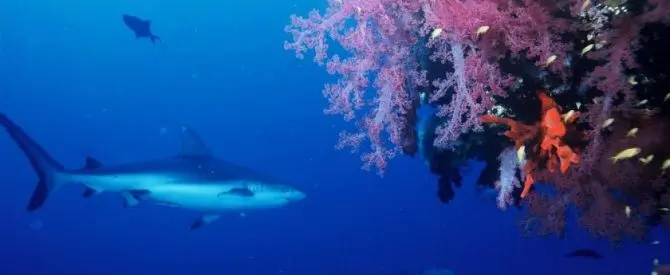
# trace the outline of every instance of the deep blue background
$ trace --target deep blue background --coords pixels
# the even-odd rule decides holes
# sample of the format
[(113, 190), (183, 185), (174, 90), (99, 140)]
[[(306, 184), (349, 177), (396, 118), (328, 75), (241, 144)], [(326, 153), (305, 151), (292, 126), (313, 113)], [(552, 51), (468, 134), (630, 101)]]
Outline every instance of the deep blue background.
[[(596, 241), (574, 229), (563, 242), (552, 238), (526, 240), (518, 238), (518, 210), (498, 211), (493, 201), (477, 199), (471, 186), (481, 166), (475, 163), (453, 204), (440, 205), (434, 195), (435, 179), (420, 160), (402, 157), (393, 161), (385, 178), (359, 170), (359, 158), (333, 149), (339, 129), (346, 127), (340, 118), (321, 115), (326, 103), (320, 91), (324, 83), (334, 80), (325, 70), (282, 49), (282, 42), (289, 37), (282, 31), (290, 13), (305, 15), (312, 8), (324, 9), (325, 1), (288, 2), (284, 1), (50, 0), (1, 0), (0, 5), (0, 110), (13, 118), (61, 162), (72, 168), (83, 165), (84, 156), (91, 155), (108, 164), (167, 156), (178, 152), (178, 125), (188, 124), (199, 132), (219, 157), (271, 173), (309, 192), (306, 201), (281, 209), (228, 214), (216, 223), (195, 232), (186, 231), (196, 213), (144, 204), (135, 209), (124, 209), (118, 196), (104, 194), (88, 200), (81, 198), (81, 187), (67, 186), (55, 193), (41, 210), (31, 215), (24, 210), (37, 178), (23, 155), (6, 135), (0, 132), (0, 274), (181, 274), (336, 275), (349, 274), (382, 275), (415, 274), (432, 267), (450, 268), (457, 274), (649, 274), (653, 257), (669, 260), (670, 238), (653, 234), (651, 240), (661, 240), (661, 246), (628, 245), (612, 251), (606, 241)], [(153, 29), (165, 42), (154, 46), (147, 40), (136, 40), (120, 19), (124, 12), (153, 20)], [(600, 249), (607, 258), (600, 261), (562, 258), (563, 252), (585, 247)]]

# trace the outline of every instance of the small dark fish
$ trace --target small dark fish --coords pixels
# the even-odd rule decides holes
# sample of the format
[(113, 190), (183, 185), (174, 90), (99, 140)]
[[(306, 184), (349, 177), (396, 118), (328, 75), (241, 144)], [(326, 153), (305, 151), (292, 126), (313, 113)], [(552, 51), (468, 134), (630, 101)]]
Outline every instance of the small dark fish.
[(123, 20), (126, 26), (130, 28), (135, 34), (136, 38), (141, 38), (145, 37), (150, 39), (154, 43), (162, 40), (158, 36), (154, 35), (151, 30), (151, 20), (144, 20), (139, 18), (135, 16), (127, 15), (123, 14)]
[(565, 257), (582, 257), (594, 259), (602, 259), (603, 257), (597, 251), (590, 249), (578, 249), (566, 254), (565, 253)]
[(651, 273), (653, 275), (666, 275), (670, 274), (670, 264), (660, 264), (659, 260), (658, 259), (654, 259), (653, 262), (654, 267)]

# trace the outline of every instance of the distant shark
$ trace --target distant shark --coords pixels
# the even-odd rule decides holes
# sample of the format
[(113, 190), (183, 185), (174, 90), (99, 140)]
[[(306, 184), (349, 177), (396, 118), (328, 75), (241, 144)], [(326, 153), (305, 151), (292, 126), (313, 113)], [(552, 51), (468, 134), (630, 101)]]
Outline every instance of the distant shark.
[(35, 211), (43, 205), (49, 195), (59, 187), (66, 184), (83, 184), (86, 188), (83, 197), (89, 197), (102, 192), (112, 192), (122, 194), (127, 207), (136, 205), (141, 201), (147, 201), (155, 204), (194, 210), (202, 214), (189, 227), (194, 229), (217, 220), (222, 212), (229, 210), (276, 208), (304, 199), (306, 195), (302, 192), (251, 169), (216, 158), (198, 135), (189, 128), (182, 127), (182, 150), (177, 156), (151, 161), (131, 163), (114, 166), (103, 166), (98, 160), (88, 157), (84, 168), (76, 170), (66, 169), (54, 159), (16, 124), (0, 112), (0, 124), (25, 154), (40, 179), (26, 208), (30, 211)]
[(162, 40), (158, 36), (154, 35), (151, 30), (151, 20), (143, 20), (138, 17), (130, 15), (125, 15), (124, 13), (123, 18), (124, 24), (132, 30), (137, 38), (149, 38), (153, 44), (154, 42)]

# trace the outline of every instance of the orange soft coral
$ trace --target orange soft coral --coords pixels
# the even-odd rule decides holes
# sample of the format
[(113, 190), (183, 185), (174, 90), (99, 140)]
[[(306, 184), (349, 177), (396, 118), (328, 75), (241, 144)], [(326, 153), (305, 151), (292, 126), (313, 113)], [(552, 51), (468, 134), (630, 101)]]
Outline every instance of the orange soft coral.
[(508, 118), (502, 118), (491, 115), (484, 115), (479, 119), (485, 123), (498, 123), (507, 125), (510, 129), (503, 134), (514, 141), (517, 149), (524, 145), (530, 149), (523, 170), (525, 175), (524, 186), (521, 197), (527, 196), (534, 181), (533, 174), (544, 160), (546, 169), (552, 172), (558, 168), (563, 174), (567, 171), (571, 164), (575, 164), (579, 163), (579, 155), (563, 142), (563, 138), (566, 134), (568, 130), (565, 124), (570, 124), (574, 122), (580, 114), (576, 112), (572, 112), (561, 115), (559, 106), (545, 93), (540, 91), (537, 96), (540, 99), (542, 108), (541, 113), (541, 120), (537, 123), (533, 125), (526, 125)]

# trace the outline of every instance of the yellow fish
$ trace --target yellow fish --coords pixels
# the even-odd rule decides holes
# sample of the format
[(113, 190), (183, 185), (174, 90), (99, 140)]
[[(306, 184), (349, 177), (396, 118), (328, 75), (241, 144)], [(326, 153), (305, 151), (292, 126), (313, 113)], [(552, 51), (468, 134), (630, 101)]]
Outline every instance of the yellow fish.
[(588, 45), (582, 49), (581, 54), (582, 56), (586, 53), (590, 51), (594, 48), (594, 44), (590, 44)]
[(625, 209), (625, 211), (626, 217), (630, 218), (631, 210), (630, 206), (626, 206)]
[(435, 29), (431, 32), (430, 37), (432, 39), (434, 39), (441, 35), (441, 34), (443, 30), (442, 28), (439, 28)]
[(517, 151), (517, 155), (518, 163), (522, 164), (525, 160), (525, 145), (522, 145)]
[(662, 207), (657, 210), (659, 210), (665, 212), (670, 212), (670, 208), (664, 207)]
[(670, 167), (670, 159), (666, 159), (663, 163), (661, 169), (662, 170), (664, 170)]
[(655, 155), (648, 155), (647, 157), (643, 158), (639, 158), (639, 161), (643, 163), (643, 164), (647, 164), (651, 162), (653, 160), (654, 156)]
[(664, 98), (664, 102), (668, 100), (670, 100), (670, 92), (666, 94)]
[(569, 112), (564, 115), (563, 122), (566, 123), (567, 123), (570, 118), (575, 114), (575, 111), (574, 110), (570, 110)]
[(548, 58), (547, 59), (545, 63), (546, 67), (547, 66), (553, 63), (557, 58), (557, 56), (555, 55), (553, 55)]
[(641, 149), (638, 147), (632, 147), (634, 148), (629, 148), (624, 150), (620, 152), (616, 155), (615, 156), (610, 158), (613, 162), (614, 163), (615, 163), (619, 160), (627, 159), (633, 157), (637, 155), (641, 152)]
[(634, 76), (629, 76), (628, 79), (628, 83), (632, 85), (636, 85), (639, 83), (636, 81), (636, 77)]
[(602, 128), (606, 128), (610, 126), (614, 121), (614, 119), (612, 118), (608, 118), (610, 119), (605, 120), (602, 126)]
[(482, 26), (477, 29), (476, 34), (479, 35), (485, 34), (490, 28), (491, 27), (484, 25), (486, 26)]
[(648, 103), (648, 100), (646, 99), (644, 100), (643, 100), (639, 102), (634, 106), (637, 107), (647, 104), (645, 103)]
[(626, 136), (629, 137), (635, 137), (639, 129), (637, 128), (633, 128), (630, 130), (629, 131)]

